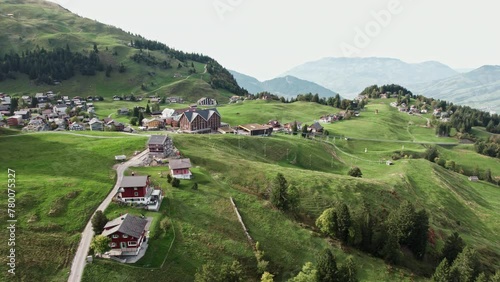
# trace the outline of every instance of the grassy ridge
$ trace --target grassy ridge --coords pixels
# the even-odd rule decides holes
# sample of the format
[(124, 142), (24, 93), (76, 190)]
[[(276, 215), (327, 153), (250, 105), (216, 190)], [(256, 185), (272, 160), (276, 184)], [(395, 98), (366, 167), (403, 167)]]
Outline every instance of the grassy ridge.
[[(190, 101), (195, 101), (203, 96), (207, 96), (226, 101), (232, 94), (225, 90), (212, 89), (206, 81), (210, 81), (210, 74), (205, 73), (205, 64), (193, 61), (181, 62), (159, 51), (143, 51), (160, 61), (167, 60), (173, 68), (164, 70), (156, 66), (148, 66), (144, 63), (138, 64), (129, 57), (141, 51), (127, 45), (132, 41), (140, 38), (115, 27), (107, 25), (75, 15), (56, 4), (47, 1), (35, 0), (26, 0), (18, 1), (0, 0), (0, 42), (0, 56), (12, 51), (19, 53), (29, 50), (33, 50), (36, 46), (50, 50), (57, 48), (65, 48), (67, 44), (72, 51), (85, 53), (92, 50), (94, 42), (98, 46), (100, 60), (105, 66), (110, 65), (114, 68), (111, 77), (106, 77), (104, 72), (99, 72), (94, 76), (83, 76), (79, 74), (68, 80), (64, 81), (59, 85), (36, 85), (28, 79), (27, 75), (15, 74), (17, 80), (8, 79), (0, 83), (1, 91), (11, 94), (20, 95), (32, 95), (37, 92), (53, 91), (64, 95), (77, 96), (96, 96), (111, 97), (115, 95), (129, 94), (142, 95), (168, 95), (184, 97)], [(128, 70), (124, 73), (118, 73), (118, 67), (122, 63)], [(191, 63), (197, 72), (190, 76)], [(5, 16), (13, 13), (12, 17)], [(182, 67), (178, 68), (179, 63)]]

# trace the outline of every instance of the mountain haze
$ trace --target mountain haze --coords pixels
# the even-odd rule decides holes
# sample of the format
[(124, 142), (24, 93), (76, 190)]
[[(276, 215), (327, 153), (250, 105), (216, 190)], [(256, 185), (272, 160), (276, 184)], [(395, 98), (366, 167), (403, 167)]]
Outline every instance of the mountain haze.
[(253, 94), (266, 91), (270, 93), (287, 97), (295, 97), (299, 94), (313, 93), (313, 94), (317, 93), (321, 97), (327, 97), (336, 96), (335, 92), (315, 83), (297, 78), (298, 77), (290, 76), (279, 77), (262, 82), (253, 77), (239, 73), (235, 71), (230, 71), (233, 76), (241, 87), (245, 88), (248, 91)]
[(458, 73), (449, 67), (441, 63), (432, 61), (416, 64), (409, 64), (397, 59), (387, 58), (373, 58), (326, 58), (306, 63), (298, 66), (284, 73), (284, 75), (291, 75), (296, 77), (314, 82), (329, 89), (337, 91), (344, 96), (350, 98), (354, 97), (362, 91), (366, 85), (400, 84), (405, 85), (428, 82), (453, 76)]
[(408, 87), (418, 94), (430, 97), (451, 101), (455, 103), (468, 105), (475, 108), (479, 108), (488, 111), (493, 111), (500, 112), (500, 66), (484, 66), (467, 73), (459, 74), (455, 76), (428, 83), (411, 86)]

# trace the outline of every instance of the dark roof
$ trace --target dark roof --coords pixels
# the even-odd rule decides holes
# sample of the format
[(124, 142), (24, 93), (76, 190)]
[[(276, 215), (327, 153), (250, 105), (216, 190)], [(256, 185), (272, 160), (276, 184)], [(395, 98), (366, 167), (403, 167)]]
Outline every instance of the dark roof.
[(135, 238), (140, 238), (147, 224), (147, 220), (136, 216), (133, 216), (129, 214), (124, 215), (119, 217), (107, 223), (104, 228), (105, 229), (102, 233), (103, 236), (107, 236), (113, 234), (117, 232), (128, 235)]
[(220, 116), (220, 114), (216, 108), (212, 108), (214, 109), (199, 110), (188, 112), (184, 112), (184, 114), (188, 120), (190, 122), (192, 122), (199, 114), (204, 120), (208, 121), (213, 115), (214, 114), (218, 114), (216, 115)]
[(272, 126), (268, 125), (252, 124), (249, 124), (245, 125), (239, 125), (239, 127), (244, 129), (245, 130), (249, 131), (260, 130), (268, 130), (272, 128)]
[(128, 188), (131, 187), (145, 187), (147, 182), (148, 177), (146, 176), (124, 176), (120, 184), (120, 187)]
[(148, 143), (150, 145), (162, 145), (166, 143), (168, 138), (167, 136), (163, 135), (152, 135), (149, 140)]
[(323, 129), (323, 125), (322, 127), (318, 122), (316, 122), (309, 127), (313, 128), (317, 130), (319, 130)]
[(189, 158), (184, 158), (186, 159), (173, 159), (169, 161), (169, 165), (170, 169), (178, 169), (189, 168), (191, 167), (191, 163)]

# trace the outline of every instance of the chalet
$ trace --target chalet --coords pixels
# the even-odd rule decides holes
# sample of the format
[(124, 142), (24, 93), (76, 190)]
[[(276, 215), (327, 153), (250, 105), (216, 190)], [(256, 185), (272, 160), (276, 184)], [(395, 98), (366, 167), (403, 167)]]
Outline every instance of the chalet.
[(31, 119), (28, 124), (28, 125), (23, 128), (22, 131), (27, 132), (32, 132), (47, 131), (49, 130), (49, 126), (47, 124), (44, 120), (44, 119), (40, 117), (36, 117), (36, 118)]
[(256, 136), (271, 136), (273, 130), (272, 126), (268, 125), (250, 124), (246, 124), (248, 125), (239, 125), (238, 128), (239, 132), (245, 135)]
[(30, 119), (31, 115), (30, 111), (28, 110), (19, 110), (21, 111), (16, 111), (15, 110), (14, 115), (19, 115), (21, 116), (23, 120), (27, 120)]
[(150, 157), (159, 157), (163, 158), (167, 156), (168, 154), (168, 148), (169, 142), (171, 145), (171, 140), (165, 135), (152, 135), (149, 140), (148, 142), (149, 154)]
[(186, 132), (193, 133), (200, 133), (209, 132), (213, 130), (218, 130), (221, 126), (221, 116), (217, 109), (213, 108), (214, 109), (200, 110), (184, 112), (179, 119), (180, 129)]
[(324, 128), (317, 122), (315, 122), (315, 123), (309, 126), (308, 129), (310, 131), (313, 133), (319, 133), (323, 132)]
[(120, 184), (118, 192), (118, 199), (125, 202), (130, 202), (147, 203), (148, 199), (151, 194), (153, 189), (150, 186), (150, 181), (149, 176), (124, 176)]
[(293, 122), (284, 124), (285, 131), (290, 132), (291, 134), (294, 124), (297, 123), (297, 130), (301, 130), (302, 126), (302, 122), (298, 122), (297, 121)]
[(146, 228), (148, 221), (142, 218), (128, 214), (126, 214), (107, 222), (101, 235), (108, 237), (111, 240), (110, 245), (111, 250), (107, 253), (111, 256), (119, 256), (138, 255), (142, 245), (146, 240), (146, 235), (147, 231)]
[(93, 131), (103, 131), (104, 127), (103, 124), (104, 123), (96, 118), (93, 118), (93, 119), (89, 121), (90, 130)]
[(16, 115), (9, 117), (7, 120), (7, 124), (10, 126), (17, 126), (22, 124), (22, 116), (18, 115)]
[(59, 105), (55, 105), (53, 108), (54, 113), (58, 114), (61, 113), (65, 113), (67, 108), (68, 108), (68, 106), (64, 104), (57, 104)]
[(106, 128), (107, 126), (108, 130), (115, 131), (123, 131), (125, 127), (123, 123), (117, 122), (113, 120), (106, 122)]
[(243, 97), (239, 96), (233, 95), (235, 96), (230, 97), (230, 103), (236, 103), (242, 99), (242, 98)]
[(178, 179), (191, 179), (193, 176), (190, 170), (191, 166), (192, 166), (191, 163), (190, 159), (186, 158), (184, 159), (174, 159), (170, 160), (169, 164), (171, 176)]
[(215, 106), (217, 105), (217, 101), (214, 99), (209, 98), (205, 97), (203, 97), (197, 101), (197, 104), (201, 106)]
[(85, 126), (82, 124), (74, 122), (75, 123), (70, 124), (69, 126), (69, 130), (72, 131), (81, 131), (85, 130)]
[(146, 119), (143, 120), (143, 126), (145, 126), (149, 129), (160, 129), (165, 127), (165, 121), (162, 119), (158, 118), (154, 118), (150, 120)]

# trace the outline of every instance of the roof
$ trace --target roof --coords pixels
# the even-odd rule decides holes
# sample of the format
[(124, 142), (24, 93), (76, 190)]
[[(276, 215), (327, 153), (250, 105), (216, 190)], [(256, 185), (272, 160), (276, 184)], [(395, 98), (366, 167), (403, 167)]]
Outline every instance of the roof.
[(162, 145), (166, 143), (168, 138), (167, 136), (163, 135), (152, 135), (149, 140), (148, 143), (150, 145)]
[(218, 114), (216, 115), (220, 116), (220, 114), (217, 109), (213, 108), (214, 109), (199, 110), (187, 112), (182, 113), (185, 115), (189, 122), (192, 122), (197, 116), (201, 116), (205, 121), (208, 121), (214, 114)]
[(120, 184), (120, 187), (128, 188), (135, 187), (145, 187), (147, 183), (148, 176), (124, 176)]
[(184, 158), (186, 159), (174, 159), (170, 160), (169, 165), (170, 169), (178, 169), (189, 168), (192, 166), (189, 158)]
[(259, 130), (268, 130), (272, 128), (272, 126), (268, 125), (250, 124), (246, 124), (248, 125), (242, 125), (238, 126), (248, 131)]
[(323, 129), (323, 125), (322, 127), (318, 122), (316, 122), (309, 127), (313, 128), (317, 130), (322, 129)]
[(104, 229), (109, 229), (103, 231), (101, 235), (106, 236), (113, 234), (117, 232), (131, 236), (135, 238), (140, 238), (147, 224), (148, 220), (135, 216), (128, 214), (119, 217), (109, 222), (105, 225)]
[(89, 124), (100, 123), (100, 124), (104, 123), (96, 118), (92, 118), (94, 119), (90, 120)]

